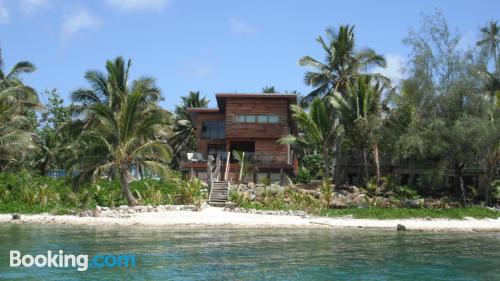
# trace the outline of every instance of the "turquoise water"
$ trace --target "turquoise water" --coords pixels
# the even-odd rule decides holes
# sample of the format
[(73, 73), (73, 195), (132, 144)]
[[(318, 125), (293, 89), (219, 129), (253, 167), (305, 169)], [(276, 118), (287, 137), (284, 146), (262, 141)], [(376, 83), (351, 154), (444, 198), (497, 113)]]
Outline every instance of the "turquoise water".
[[(238, 280), (459, 280), (500, 280), (500, 233), (438, 233), (361, 230), (238, 230), (232, 229), (192, 230), (174, 230), (146, 227), (87, 227), (44, 225), (0, 225), (0, 280), (121, 280)], [(65, 253), (83, 253), (93, 255), (98, 253), (135, 254), (140, 264), (134, 269), (90, 269), (81, 273), (72, 268), (9, 268), (9, 251), (14, 249), (34, 255), (63, 249)]]

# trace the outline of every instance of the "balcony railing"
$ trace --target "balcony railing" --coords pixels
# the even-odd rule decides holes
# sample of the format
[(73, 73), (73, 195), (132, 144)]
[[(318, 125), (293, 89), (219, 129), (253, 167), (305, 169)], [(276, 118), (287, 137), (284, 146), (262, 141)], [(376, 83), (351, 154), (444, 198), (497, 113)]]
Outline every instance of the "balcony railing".
[[(292, 161), (292, 155), (287, 155), (286, 151), (285, 153), (280, 153), (254, 152), (245, 152), (245, 157), (248, 158), (255, 163), (256, 166), (261, 167), (267, 167), (275, 165), (291, 165)], [(184, 159), (183, 163), (206, 163), (208, 158), (207, 154), (193, 152), (186, 154), (186, 159)], [(218, 154), (223, 164), (226, 164), (228, 152), (220, 152)], [(231, 163), (237, 162), (232, 154), (231, 156)]]

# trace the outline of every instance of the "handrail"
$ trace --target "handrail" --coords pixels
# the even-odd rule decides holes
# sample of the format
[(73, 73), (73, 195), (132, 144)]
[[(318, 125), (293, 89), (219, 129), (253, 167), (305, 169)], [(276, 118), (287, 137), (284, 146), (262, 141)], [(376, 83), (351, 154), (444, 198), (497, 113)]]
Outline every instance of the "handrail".
[(224, 180), (226, 181), (228, 180), (230, 164), (230, 156), (231, 152), (227, 152), (226, 164), (224, 176)]

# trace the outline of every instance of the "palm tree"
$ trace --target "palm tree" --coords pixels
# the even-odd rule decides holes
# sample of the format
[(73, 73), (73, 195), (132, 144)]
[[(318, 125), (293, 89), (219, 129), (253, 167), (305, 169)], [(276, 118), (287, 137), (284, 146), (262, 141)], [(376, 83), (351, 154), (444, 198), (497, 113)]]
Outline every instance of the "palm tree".
[(156, 87), (154, 79), (149, 77), (143, 77), (128, 84), (128, 74), (131, 64), (130, 59), (126, 66), (123, 58), (119, 57), (112, 61), (106, 61), (107, 75), (96, 71), (88, 71), (85, 76), (91, 85), (91, 89), (79, 89), (72, 94), (73, 101), (79, 103), (76, 113), (80, 113), (80, 124), (83, 128), (78, 141), (84, 151), (68, 164), (71, 174), (77, 174), (82, 178), (95, 178), (104, 174), (114, 173), (119, 177), (122, 188), (122, 192), (131, 206), (137, 203), (129, 187), (129, 170), (133, 167), (144, 167), (157, 175), (166, 176), (168, 169), (167, 163), (171, 158), (171, 151), (166, 142), (169, 132), (170, 114), (158, 106), (157, 102), (161, 97), (160, 90)]
[(384, 88), (378, 83), (372, 86), (370, 77), (364, 77), (359, 79), (355, 84), (349, 87), (345, 95), (337, 93), (334, 95), (334, 99), (340, 112), (340, 120), (345, 127), (353, 128), (346, 131), (347, 136), (360, 147), (363, 155), (365, 178), (369, 177), (367, 161), (367, 150), (372, 146), (376, 168), (377, 183), (380, 177), (379, 151), (378, 146), (377, 131), (381, 126), (381, 106), (380, 102), (381, 94)]
[(176, 106), (175, 111), (175, 124), (173, 128), (174, 134), (170, 140), (170, 144), (174, 152), (174, 159), (173, 164), (177, 166), (182, 154), (196, 149), (196, 141), (195, 132), (196, 128), (194, 128), (189, 115), (188, 108), (206, 108), (210, 102), (206, 97), (200, 98), (200, 91), (192, 91), (186, 96), (181, 97), (182, 101), (181, 105)]
[[(333, 92), (345, 93), (349, 85), (353, 84), (361, 76), (367, 76), (366, 71), (373, 66), (386, 67), (386, 59), (381, 55), (377, 54), (374, 50), (367, 48), (360, 51), (356, 50), (355, 45), (354, 26), (345, 25), (341, 25), (337, 33), (330, 28), (326, 30), (326, 40), (320, 36), (316, 39), (320, 44), (326, 53), (326, 58), (324, 63), (309, 56), (302, 57), (299, 61), (299, 65), (310, 67), (316, 70), (306, 72), (304, 79), (306, 84), (315, 88), (315, 89), (302, 99), (302, 105), (309, 103), (316, 97), (322, 97), (329, 95)], [(384, 80), (388, 79), (379, 74), (370, 74)]]
[(266, 86), (262, 88), (262, 93), (276, 93), (275, 87), (273, 86)]
[(254, 174), (252, 173), (258, 169), (255, 165), (255, 160), (254, 156), (244, 152), (243, 151), (233, 150), (233, 156), (238, 163), (239, 167), (239, 177), (238, 179), (240, 182), (245, 179), (248, 174)]
[(27, 148), (32, 148), (32, 136), (31, 132), (27, 131), (27, 125), (29, 122), (27, 114), (28, 110), (32, 110), (40, 107), (37, 93), (31, 88), (23, 84), (22, 80), (20, 76), (25, 73), (33, 72), (35, 68), (33, 64), (27, 61), (23, 61), (16, 63), (12, 69), (8, 72), (5, 71), (3, 57), (0, 49), (0, 171), (2, 171), (8, 163), (24, 158), (27, 152)]
[(323, 171), (325, 179), (330, 179), (330, 160), (329, 162), (330, 149), (337, 139), (341, 132), (342, 128), (337, 116), (338, 112), (331, 97), (327, 97), (325, 101), (318, 97), (316, 97), (309, 106), (309, 111), (305, 111), (300, 105), (291, 105), (292, 116), (299, 129), (298, 137), (289, 135), (282, 138), (278, 141), (281, 144), (289, 144), (300, 143), (321, 149), (323, 158)]
[(493, 58), (493, 60), (495, 67), (495, 72), (499, 73), (500, 69), (500, 60), (498, 59), (498, 55), (500, 52), (500, 27), (496, 21), (491, 21), (488, 26), (486, 26), (480, 29), (482, 37), (476, 44), (479, 46), (483, 47), (484, 51)]

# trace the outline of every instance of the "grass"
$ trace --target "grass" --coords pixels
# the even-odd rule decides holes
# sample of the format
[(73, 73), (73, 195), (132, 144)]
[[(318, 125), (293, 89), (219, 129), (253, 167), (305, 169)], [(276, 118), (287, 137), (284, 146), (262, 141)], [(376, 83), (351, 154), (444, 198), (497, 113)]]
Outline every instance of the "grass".
[(489, 218), (495, 219), (500, 217), (500, 212), (480, 207), (468, 207), (466, 208), (440, 209), (420, 209), (398, 208), (360, 208), (338, 209), (327, 209), (320, 211), (320, 216), (335, 217), (340, 217), (350, 215), (358, 219), (394, 219), (417, 218), (437, 218), (460, 219), (467, 217), (478, 218), (476, 219)]

